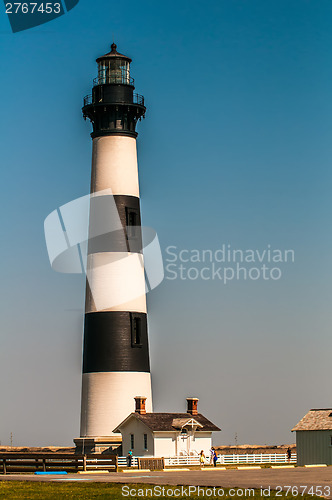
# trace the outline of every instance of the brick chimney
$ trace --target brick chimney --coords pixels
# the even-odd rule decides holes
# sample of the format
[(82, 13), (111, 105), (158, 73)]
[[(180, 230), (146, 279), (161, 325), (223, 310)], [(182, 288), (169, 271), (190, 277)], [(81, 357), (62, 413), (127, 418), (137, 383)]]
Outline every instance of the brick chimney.
[(133, 399), (135, 399), (135, 413), (138, 413), (142, 415), (146, 414), (145, 404), (147, 397), (137, 396)]
[(197, 407), (199, 399), (197, 398), (186, 398), (187, 402), (187, 413), (191, 414), (192, 415), (197, 415), (198, 413)]

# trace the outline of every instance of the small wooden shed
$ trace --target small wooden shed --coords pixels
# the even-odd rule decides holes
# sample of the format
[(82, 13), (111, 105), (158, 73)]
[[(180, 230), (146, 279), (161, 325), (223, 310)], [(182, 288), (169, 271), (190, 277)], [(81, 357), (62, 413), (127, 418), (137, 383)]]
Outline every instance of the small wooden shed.
[(332, 408), (328, 408), (326, 409), (311, 409), (298, 423), (292, 430), (296, 432), (297, 462), (298, 465), (304, 465), (323, 464), (332, 465)]

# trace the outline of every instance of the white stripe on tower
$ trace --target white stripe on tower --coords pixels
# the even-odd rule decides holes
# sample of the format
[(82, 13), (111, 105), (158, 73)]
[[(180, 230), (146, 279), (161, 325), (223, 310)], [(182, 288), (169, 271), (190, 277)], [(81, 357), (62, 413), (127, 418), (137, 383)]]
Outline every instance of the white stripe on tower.
[[(133, 94), (134, 87), (129, 75), (130, 58), (117, 53), (114, 43), (111, 52), (97, 59), (99, 66), (98, 78), (91, 99), (86, 98), (82, 113), (93, 122), (93, 143), (91, 192), (98, 195), (92, 199), (90, 214), (90, 237), (88, 253), (84, 338), (81, 420), (81, 437), (112, 437), (114, 428), (134, 409), (134, 396), (141, 395), (147, 397), (147, 411), (152, 411), (152, 399), (148, 343), (144, 269), (140, 225), (139, 191), (135, 126), (137, 121), (145, 114), (144, 99)], [(123, 230), (91, 238), (91, 234), (96, 234), (93, 227), (103, 207), (102, 203), (108, 195), (106, 190), (111, 189)], [(105, 209), (101, 217), (105, 218)]]
[(137, 156), (136, 137), (120, 136), (119, 134), (93, 138), (92, 162), (91, 191), (94, 193), (112, 188), (113, 195), (124, 195), (133, 196), (139, 198), (139, 184), (138, 177)]

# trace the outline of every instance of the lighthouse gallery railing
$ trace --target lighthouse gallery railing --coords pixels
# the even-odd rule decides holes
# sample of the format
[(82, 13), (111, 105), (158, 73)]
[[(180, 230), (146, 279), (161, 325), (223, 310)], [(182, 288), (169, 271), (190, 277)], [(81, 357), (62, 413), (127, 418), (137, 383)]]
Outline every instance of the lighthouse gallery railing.
[[(141, 95), (137, 93), (134, 93), (133, 96), (133, 104), (136, 104), (144, 106), (144, 96)], [(92, 104), (92, 94), (88, 94), (90, 95), (86, 95), (83, 100), (84, 106), (87, 106)], [(108, 103), (103, 101), (103, 102), (99, 104), (108, 104)], [(122, 104), (118, 102), (117, 102), (117, 104)]]

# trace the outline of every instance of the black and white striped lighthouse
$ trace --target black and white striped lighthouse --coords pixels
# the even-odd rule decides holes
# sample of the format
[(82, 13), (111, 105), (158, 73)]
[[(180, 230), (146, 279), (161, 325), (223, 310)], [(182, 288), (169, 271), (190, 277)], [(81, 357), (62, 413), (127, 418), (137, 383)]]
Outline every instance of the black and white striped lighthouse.
[(119, 438), (112, 431), (134, 408), (134, 396), (145, 395), (147, 411), (152, 411), (152, 401), (148, 343), (145, 280), (142, 245), (136, 137), (136, 124), (145, 114), (144, 97), (134, 93), (134, 81), (130, 74), (130, 58), (117, 52), (117, 47), (113, 42), (110, 52), (98, 58), (98, 76), (95, 80), (91, 95), (84, 98), (83, 115), (93, 123), (92, 141), (93, 140), (89, 238), (87, 249), (87, 280), (85, 312), (81, 419), (81, 438), (75, 441), (78, 447), (85, 439), (86, 447), (97, 451), (109, 442), (116, 443)]

